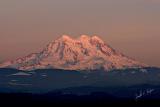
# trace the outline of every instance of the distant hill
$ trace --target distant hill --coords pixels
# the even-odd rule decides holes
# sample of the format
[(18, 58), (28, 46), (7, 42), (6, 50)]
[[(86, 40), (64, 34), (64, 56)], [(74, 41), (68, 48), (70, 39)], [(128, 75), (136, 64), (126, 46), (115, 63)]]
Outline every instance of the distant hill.
[(158, 68), (139, 68), (129, 69), (119, 70), (115, 70), (108, 72), (101, 70), (94, 70), (90, 72), (82, 71), (67, 70), (51, 69), (43, 69), (28, 71), (24, 71), (13, 69), (8, 69), (3, 68), (5, 69), (0, 69), (0, 91), (3, 92), (11, 92), (9, 91), (20, 92), (43, 93), (51, 91), (58, 89), (63, 89), (65, 88), (86, 86), (95, 87), (128, 87), (138, 85), (144, 85), (142, 84), (150, 85), (159, 86), (160, 82), (160, 69)]

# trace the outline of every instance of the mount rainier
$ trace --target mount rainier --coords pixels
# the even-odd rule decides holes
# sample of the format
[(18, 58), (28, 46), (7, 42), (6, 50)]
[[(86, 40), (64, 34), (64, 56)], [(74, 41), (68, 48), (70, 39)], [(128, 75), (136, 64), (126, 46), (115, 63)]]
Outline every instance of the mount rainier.
[(63, 36), (55, 40), (50, 43), (40, 52), (31, 54), (25, 57), (19, 58), (15, 60), (9, 61), (3, 62), (5, 63), (0, 64), (0, 68), (13, 68), (21, 70), (25, 70), (46, 69), (54, 69), (75, 70), (90, 70), (103, 69), (107, 71), (115, 69), (134, 68), (136, 68), (145, 67), (146, 65), (139, 62), (133, 59), (128, 57), (112, 48), (101, 39), (99, 37), (95, 36), (90, 37), (92, 36), (83, 35), (76, 39), (74, 39), (66, 35), (63, 35)]

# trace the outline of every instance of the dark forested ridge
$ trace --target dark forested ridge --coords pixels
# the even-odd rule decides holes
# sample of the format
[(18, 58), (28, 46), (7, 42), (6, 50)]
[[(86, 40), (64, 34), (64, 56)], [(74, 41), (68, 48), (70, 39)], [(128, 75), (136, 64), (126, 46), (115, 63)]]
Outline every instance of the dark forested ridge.
[(19, 104), (23, 103), (30, 104), (54, 104), (52, 105), (59, 104), (88, 104), (120, 104), (124, 105), (129, 104), (135, 105), (133, 104), (157, 104), (160, 99), (160, 70), (157, 68), (145, 68), (141, 69), (135, 69), (115, 70), (108, 72), (102, 70), (88, 71), (70, 71), (54, 69), (48, 69), (28, 71), (23, 71), (12, 69), (0, 69), (0, 99), (3, 103), (8, 102)]

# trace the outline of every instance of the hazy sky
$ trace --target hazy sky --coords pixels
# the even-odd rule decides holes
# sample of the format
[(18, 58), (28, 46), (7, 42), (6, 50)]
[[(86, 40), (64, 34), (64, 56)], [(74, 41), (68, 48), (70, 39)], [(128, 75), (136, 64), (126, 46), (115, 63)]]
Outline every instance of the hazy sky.
[(10, 59), (14, 59), (18, 57), (24, 56), (30, 53), (36, 52), (40, 50), (44, 47), (51, 41), (63, 34), (67, 34), (73, 37), (77, 37), (82, 34), (94, 35), (98, 35), (114, 48), (117, 49), (125, 54), (143, 62), (151, 65), (160, 66), (160, 0), (0, 0), (0, 62)]

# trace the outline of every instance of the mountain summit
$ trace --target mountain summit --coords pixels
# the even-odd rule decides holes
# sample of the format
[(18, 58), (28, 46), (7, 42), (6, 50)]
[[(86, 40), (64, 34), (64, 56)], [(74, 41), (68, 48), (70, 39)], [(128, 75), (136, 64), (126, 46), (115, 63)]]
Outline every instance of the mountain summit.
[(53, 41), (46, 46), (42, 51), (38, 53), (34, 53), (22, 58), (18, 58), (17, 60), (12, 61), (8, 61), (1, 64), (0, 65), (1, 68), (13, 68), (23, 70), (45, 69), (53, 68), (54, 69), (77, 70), (88, 70), (103, 69), (107, 71), (109, 70), (116, 69), (144, 67), (145, 65), (128, 57), (117, 51), (112, 48), (101, 39), (97, 36), (92, 36), (92, 37), (85, 35), (83, 35), (76, 39), (74, 39), (66, 35), (63, 35), (63, 36)]

